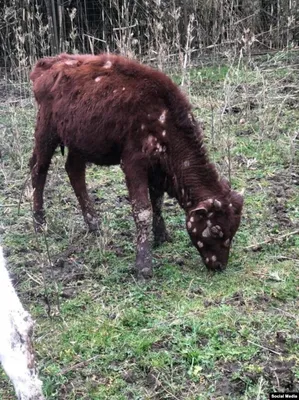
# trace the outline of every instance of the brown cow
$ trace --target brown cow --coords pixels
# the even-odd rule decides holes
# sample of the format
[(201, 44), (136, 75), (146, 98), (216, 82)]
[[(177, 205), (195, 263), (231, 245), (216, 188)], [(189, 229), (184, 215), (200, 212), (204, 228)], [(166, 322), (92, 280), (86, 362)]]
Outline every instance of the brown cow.
[(85, 221), (92, 232), (99, 227), (96, 213), (87, 193), (85, 178), (85, 166), (88, 161), (102, 166), (120, 164), (124, 172), (131, 202), (137, 230), (137, 252), (136, 265), (137, 277), (152, 277), (151, 253), (149, 239), (152, 216), (155, 243), (159, 244), (169, 239), (161, 212), (164, 191), (176, 198), (186, 214), (187, 229), (193, 243), (200, 253), (207, 268), (215, 270), (224, 269), (227, 264), (231, 242), (239, 226), (244, 197), (231, 189), (225, 180), (220, 179), (213, 164), (209, 162), (203, 142), (202, 133), (192, 114), (190, 105), (177, 86), (163, 73), (120, 56), (104, 54), (98, 56), (62, 54), (52, 58), (42, 58), (36, 65), (31, 74), (33, 89), (38, 105), (38, 113), (35, 134), (35, 146), (30, 163), (34, 193), (34, 214), (37, 224), (44, 223), (43, 194), (47, 173), (54, 151), (59, 146), (69, 148), (65, 167), (71, 183), (80, 204)]

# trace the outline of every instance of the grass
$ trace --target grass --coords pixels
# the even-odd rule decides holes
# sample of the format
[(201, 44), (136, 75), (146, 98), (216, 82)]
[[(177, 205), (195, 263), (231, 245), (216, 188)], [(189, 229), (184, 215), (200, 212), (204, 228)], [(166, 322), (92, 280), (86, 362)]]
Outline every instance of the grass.
[[(48, 229), (44, 235), (36, 235), (33, 229), (30, 185), (26, 184), (28, 173), (27, 165), (33, 142), (34, 108), (30, 98), (12, 104), (3, 100), (0, 106), (1, 170), (0, 193), (1, 231), (10, 269), (22, 300), (36, 320), (35, 349), (47, 399), (135, 399), (186, 399), (190, 400), (223, 399), (267, 399), (270, 391), (299, 391), (298, 288), (299, 242), (298, 235), (289, 235), (283, 240), (276, 239), (298, 229), (299, 211), (298, 186), (298, 139), (296, 135), (299, 118), (296, 65), (291, 63), (277, 69), (278, 57), (260, 61), (252, 70), (246, 65), (235, 66), (207, 67), (190, 71), (190, 95), (197, 117), (205, 122), (206, 142), (212, 159), (225, 176), (231, 173), (234, 188), (246, 187), (246, 202), (242, 224), (235, 240), (228, 269), (225, 273), (212, 275), (207, 272), (187, 236), (183, 213), (174, 200), (166, 198), (164, 215), (174, 242), (154, 250), (155, 276), (150, 282), (137, 283), (131, 273), (135, 255), (134, 243), (135, 229), (122, 173), (119, 167), (108, 168), (88, 167), (89, 189), (102, 216), (103, 236), (87, 235), (77, 203), (63, 168), (64, 159), (58, 152), (53, 162), (45, 193)], [(13, 399), (13, 392), (4, 374), (0, 371), (0, 399)], [(251, 250), (246, 248), (271, 239), (274, 241)]]

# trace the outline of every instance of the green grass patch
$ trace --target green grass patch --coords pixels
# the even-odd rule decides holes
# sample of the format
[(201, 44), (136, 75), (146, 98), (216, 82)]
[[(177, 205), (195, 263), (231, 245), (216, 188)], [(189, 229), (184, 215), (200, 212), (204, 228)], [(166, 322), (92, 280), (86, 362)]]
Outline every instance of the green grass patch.
[[(255, 67), (226, 65), (190, 69), (188, 73), (189, 89), (196, 116), (204, 121), (206, 142), (210, 156), (224, 176), (231, 175), (233, 188), (245, 188), (245, 207), (241, 226), (234, 241), (228, 268), (224, 273), (214, 275), (207, 272), (186, 233), (184, 213), (172, 198), (165, 201), (165, 220), (173, 241), (154, 250), (154, 279), (145, 283), (136, 282), (132, 273), (135, 256), (135, 229), (122, 172), (119, 167), (105, 168), (90, 166), (87, 171), (88, 185), (102, 219), (102, 235), (87, 234), (77, 202), (64, 170), (65, 160), (58, 151), (54, 158), (45, 191), (48, 230), (45, 235), (36, 235), (32, 222), (32, 194), (28, 181), (28, 163), (33, 142), (34, 112), (31, 101), (1, 105), (0, 127), (1, 157), (0, 227), (9, 266), (22, 300), (36, 321), (35, 346), (40, 375), (44, 383), (44, 392), (48, 399), (128, 400), (169, 399), (203, 400), (210, 399), (267, 399), (269, 391), (298, 391), (299, 366), (298, 351), (298, 296), (299, 236), (294, 234), (298, 228), (299, 210), (298, 187), (298, 125), (299, 115), (298, 102), (296, 66), (286, 61), (285, 54), (264, 58)], [(2, 371), (0, 377), (0, 399), (7, 400), (13, 397), (12, 389)]]

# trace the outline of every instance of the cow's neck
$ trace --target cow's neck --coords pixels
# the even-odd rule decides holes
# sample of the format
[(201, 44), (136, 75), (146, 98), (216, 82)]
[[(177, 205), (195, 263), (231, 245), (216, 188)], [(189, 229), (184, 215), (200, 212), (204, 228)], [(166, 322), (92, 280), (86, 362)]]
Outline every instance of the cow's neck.
[(179, 140), (171, 145), (171, 153), (169, 158), (168, 173), (169, 184), (174, 188), (174, 195), (180, 203), (181, 207), (187, 211), (193, 208), (202, 200), (210, 198), (216, 198), (222, 195), (223, 189), (219, 176), (214, 165), (210, 163), (204, 146), (203, 146), (201, 137), (199, 135), (199, 139), (193, 140), (189, 137)]

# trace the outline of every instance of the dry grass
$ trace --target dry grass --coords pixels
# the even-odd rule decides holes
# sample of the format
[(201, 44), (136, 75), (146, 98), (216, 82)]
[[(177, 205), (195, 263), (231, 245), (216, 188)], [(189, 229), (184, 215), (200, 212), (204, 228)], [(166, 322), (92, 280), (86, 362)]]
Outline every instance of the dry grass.
[(19, 80), (27, 79), (28, 70), (39, 57), (65, 52), (97, 53), (101, 51), (120, 52), (125, 55), (153, 62), (162, 69), (168, 68), (171, 61), (184, 71), (188, 63), (196, 57), (207, 55), (216, 59), (228, 51), (236, 51), (237, 55), (241, 52), (250, 57), (253, 49), (265, 50), (281, 48), (293, 49), (297, 42), (296, 1), (284, 2), (274, 0), (264, 3), (260, 0), (238, 2), (229, 0), (221, 1), (217, 0), (209, 1), (156, 1), (146, 2), (141, 0), (129, 1), (108, 0), (94, 1), (73, 1), (71, 7), (61, 0), (49, 3), (48, 10), (44, 1), (31, 2), (26, 0), (8, 0), (0, 11), (0, 38), (2, 45), (0, 52), (2, 62), (0, 66), (7, 76)]

